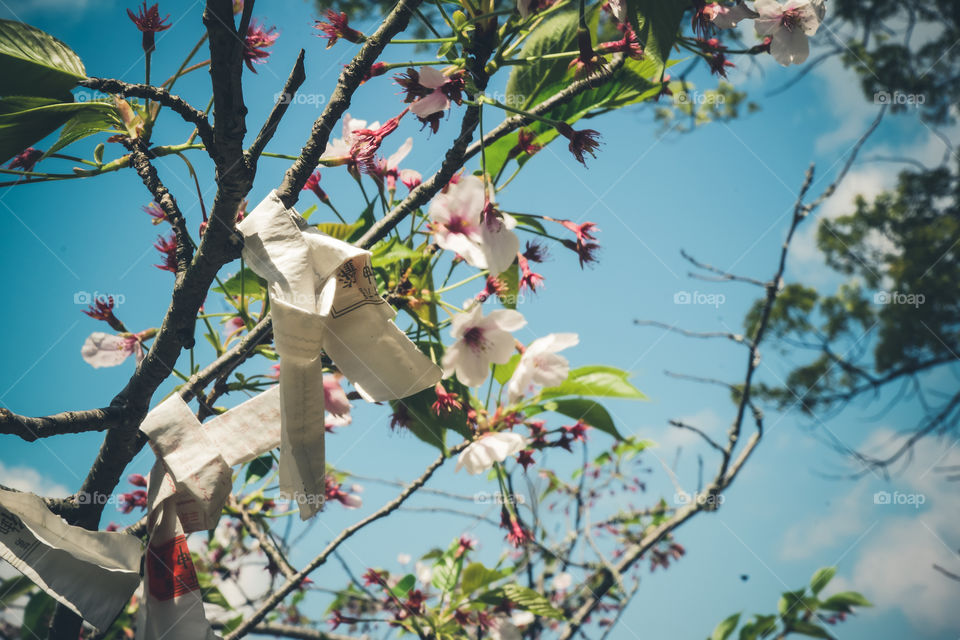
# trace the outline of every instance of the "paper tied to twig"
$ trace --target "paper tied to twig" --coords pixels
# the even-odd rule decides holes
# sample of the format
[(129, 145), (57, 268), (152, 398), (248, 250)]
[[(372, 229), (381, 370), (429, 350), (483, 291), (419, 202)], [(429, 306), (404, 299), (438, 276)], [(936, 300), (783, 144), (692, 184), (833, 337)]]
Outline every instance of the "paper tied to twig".
[(186, 539), (186, 533), (215, 528), (232, 486), (232, 467), (246, 462), (280, 445), (280, 413), (279, 388), (273, 387), (202, 425), (179, 395), (174, 394), (152, 410), (139, 427), (146, 434), (157, 457), (148, 485), (148, 543), (144, 565), (143, 596), (137, 627), (139, 640), (158, 640), (163, 637), (216, 638), (205, 616), (199, 582)]
[(106, 630), (129, 600), (140, 582), (141, 543), (135, 536), (118, 532), (92, 531), (70, 525), (49, 510), (42, 499), (32, 494), (0, 490), (0, 555), (53, 598), (82, 617), (101, 631)]
[(243, 256), (248, 266), (269, 283), (275, 345), (280, 358), (282, 425), (280, 464), (280, 490), (298, 501), (302, 520), (313, 516), (322, 506), (325, 494), (323, 365), (321, 356), (324, 351), (367, 401), (380, 401), (405, 397), (436, 384), (443, 371), (419, 350), (393, 322), (396, 313), (378, 293), (369, 252), (327, 235), (306, 224), (295, 210), (287, 209), (273, 191), (237, 227), (245, 237)]

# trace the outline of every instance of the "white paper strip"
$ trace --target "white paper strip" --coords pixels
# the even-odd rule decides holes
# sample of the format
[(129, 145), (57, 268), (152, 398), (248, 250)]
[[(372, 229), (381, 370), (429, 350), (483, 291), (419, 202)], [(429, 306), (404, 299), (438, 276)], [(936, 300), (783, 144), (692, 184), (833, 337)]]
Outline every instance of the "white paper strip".
[[(148, 527), (149, 543), (145, 554), (143, 584), (143, 598), (137, 617), (137, 640), (160, 640), (172, 638), (188, 638), (202, 640), (211, 640), (217, 638), (206, 618), (198, 578), (174, 502), (175, 490), (172, 479), (165, 472), (162, 462), (158, 460), (152, 469), (148, 485)], [(148, 416), (153, 415), (165, 402), (153, 410)]]
[(378, 293), (368, 252), (331, 237), (305, 224), (297, 212), (285, 208), (274, 191), (237, 225), (245, 239), (243, 254), (246, 264), (269, 283), (272, 307), (275, 345), (281, 361), (282, 440), (280, 462), (280, 490), (299, 502), (301, 519), (308, 519), (320, 509), (325, 492), (324, 449), (324, 416), (321, 354), (324, 350), (366, 399), (378, 401), (404, 397), (436, 384), (442, 376), (441, 369), (424, 356), (392, 321), (396, 313)]
[(32, 494), (0, 490), (0, 555), (55, 599), (101, 630), (105, 630), (128, 602), (140, 581), (139, 571), (142, 546), (137, 538), (126, 533), (93, 531), (70, 525), (50, 511), (39, 497)]

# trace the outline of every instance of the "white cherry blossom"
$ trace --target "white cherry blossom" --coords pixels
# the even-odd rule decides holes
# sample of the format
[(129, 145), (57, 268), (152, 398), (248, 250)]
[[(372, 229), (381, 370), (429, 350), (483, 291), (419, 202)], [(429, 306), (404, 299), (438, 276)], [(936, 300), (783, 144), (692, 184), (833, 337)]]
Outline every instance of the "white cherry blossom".
[(444, 370), (444, 378), (455, 374), (463, 384), (472, 387), (480, 386), (486, 380), (491, 363), (504, 364), (509, 360), (514, 350), (514, 339), (510, 332), (517, 330), (527, 324), (525, 319), (518, 311), (503, 309), (495, 310), (484, 318), (481, 304), (474, 304), (469, 310), (454, 317), (451, 328), (451, 336), (457, 341), (445, 351), (442, 362)]
[(459, 455), (455, 471), (465, 468), (470, 475), (478, 475), (490, 469), (497, 462), (502, 462), (508, 457), (517, 453), (525, 448), (527, 443), (523, 436), (510, 432), (497, 432), (486, 434), (470, 444)]
[(574, 333), (557, 333), (547, 335), (532, 342), (524, 352), (508, 384), (508, 398), (511, 403), (515, 403), (524, 395), (530, 392), (536, 385), (555, 386), (566, 380), (569, 372), (569, 361), (556, 353), (579, 343), (578, 335)]
[(815, 34), (825, 14), (825, 6), (822, 0), (788, 0), (784, 5), (775, 0), (756, 0), (754, 7), (758, 15), (755, 21), (757, 31), (761, 36), (771, 36), (771, 54), (781, 65), (798, 64), (803, 63), (809, 57), (809, 44), (808, 37)]

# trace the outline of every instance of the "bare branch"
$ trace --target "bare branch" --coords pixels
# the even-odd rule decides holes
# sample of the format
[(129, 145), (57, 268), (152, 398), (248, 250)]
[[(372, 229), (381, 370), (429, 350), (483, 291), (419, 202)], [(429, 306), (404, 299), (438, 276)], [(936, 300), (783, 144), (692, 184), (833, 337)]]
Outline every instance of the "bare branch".
[(339, 77), (337, 85), (319, 118), (314, 123), (310, 136), (299, 157), (287, 171), (277, 194), (286, 207), (291, 207), (295, 204), (306, 181), (318, 165), (319, 159), (326, 147), (332, 128), (349, 106), (352, 95), (361, 84), (368, 70), (394, 36), (405, 29), (414, 10), (421, 4), (423, 0), (400, 0), (374, 33), (367, 38), (358, 54), (346, 65)]
[(28, 417), (15, 414), (4, 408), (0, 408), (0, 433), (17, 436), (28, 442), (33, 442), (37, 439), (66, 434), (82, 433), (92, 431), (104, 431), (122, 423), (123, 413), (119, 407), (105, 407), (105, 408), (83, 411), (70, 411), (43, 417)]
[(281, 95), (256, 138), (245, 153), (247, 164), (255, 167), (258, 159), (275, 132), (279, 124), (293, 100), (295, 93), (305, 80), (304, 61), (305, 51), (301, 49), (295, 64), (285, 84)]
[(672, 419), (668, 421), (670, 425), (681, 429), (685, 429), (693, 432), (699, 435), (705, 442), (718, 451), (725, 454), (724, 448), (722, 447), (702, 430), (692, 425), (688, 424), (676, 419)]
[(199, 136), (209, 153), (213, 153), (214, 145), (213, 130), (205, 114), (188, 103), (177, 95), (170, 94), (166, 89), (146, 84), (133, 84), (110, 78), (91, 77), (78, 82), (78, 85), (122, 97), (129, 96), (152, 100), (169, 108), (180, 116), (185, 121), (195, 126)]
[(729, 332), (696, 332), (687, 330), (658, 321), (634, 320), (634, 324), (638, 326), (648, 326), (660, 328), (689, 337), (709, 339), (712, 338), (724, 338), (739, 344), (748, 344), (743, 335)]
[[(681, 249), (681, 256), (697, 268), (717, 274), (718, 277), (710, 279), (713, 281), (730, 281), (747, 283), (763, 288), (767, 288), (769, 284), (752, 278), (735, 275), (727, 272), (707, 263), (700, 262), (685, 251)], [(691, 277), (695, 277), (701, 279), (708, 279), (707, 277), (694, 273), (690, 273)]]
[[(322, 552), (283, 585), (272, 592), (255, 612), (226, 636), (224, 640), (236, 640), (248, 634), (257, 625), (314, 570), (325, 563), (332, 553), (344, 542), (365, 527), (397, 510), (407, 499), (428, 481), (433, 474), (447, 459), (447, 455), (442, 454), (428, 466), (423, 474), (410, 484), (395, 498), (367, 517), (342, 530), (326, 547)], [(467, 446), (469, 442), (464, 442), (450, 449), (449, 456), (458, 453)]]

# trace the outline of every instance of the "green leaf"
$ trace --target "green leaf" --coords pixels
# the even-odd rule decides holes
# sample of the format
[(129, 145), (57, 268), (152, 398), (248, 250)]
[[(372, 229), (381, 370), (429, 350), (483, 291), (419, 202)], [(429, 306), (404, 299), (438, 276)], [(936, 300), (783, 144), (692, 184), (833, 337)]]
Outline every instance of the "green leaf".
[(0, 164), (8, 160), (53, 132), (70, 119), (81, 112), (105, 111), (113, 107), (104, 103), (93, 102), (89, 103), (65, 103), (45, 97), (14, 96), (0, 99)]
[(395, 237), (393, 237), (388, 240), (377, 243), (371, 250), (371, 263), (374, 268), (383, 268), (389, 265), (406, 260), (417, 260), (423, 257), (421, 252), (412, 249)]
[(201, 588), (202, 601), (220, 606), (226, 609), (233, 609), (230, 605), (219, 589), (212, 582), (212, 575), (201, 572), (197, 574), (199, 587)]
[(28, 577), (21, 575), (17, 575), (0, 582), (0, 612), (17, 599), (26, 594), (35, 588), (34, 584)]
[(859, 593), (851, 591), (846, 591), (835, 594), (826, 599), (820, 606), (820, 608), (832, 611), (838, 611), (849, 612), (850, 608), (855, 606), (866, 607), (873, 607), (872, 603)]
[[(656, 61), (628, 59), (608, 82), (580, 94), (546, 112), (543, 116), (572, 124), (585, 117), (635, 104), (657, 96), (660, 91), (660, 84), (652, 79), (659, 74), (660, 66)], [(518, 140), (518, 133), (514, 132), (498, 140), (484, 149), (487, 172), (494, 177), (500, 174)], [(525, 127), (534, 133), (536, 145), (546, 146), (558, 136), (556, 130), (538, 121)], [(544, 86), (535, 101), (539, 103), (569, 86), (570, 78), (561, 78), (560, 80)], [(532, 156), (522, 154), (517, 157), (518, 165), (523, 166)]]
[(545, 411), (550, 411), (564, 415), (577, 420), (582, 420), (586, 423), (614, 437), (618, 440), (623, 440), (623, 436), (618, 431), (609, 413), (603, 406), (592, 400), (585, 398), (569, 398), (565, 399), (551, 400), (541, 405)]
[(364, 209), (359, 218), (355, 221), (354, 225), (358, 225), (355, 229), (345, 240), (352, 243), (356, 241), (376, 222), (376, 218), (374, 214), (374, 207), (377, 201), (371, 201), (369, 205)]
[(471, 432), (467, 426), (465, 414), (461, 411), (456, 411), (439, 416), (433, 411), (432, 406), (436, 399), (435, 390), (431, 387), (404, 399), (390, 402), (396, 412), (397, 405), (403, 404), (410, 418), (408, 428), (416, 437), (446, 453), (445, 440), (445, 431), (451, 428), (465, 437), (471, 437)]
[(250, 462), (247, 468), (245, 476), (245, 483), (259, 480), (272, 470), (274, 460), (270, 454), (266, 454), (257, 458)]
[(831, 639), (832, 637), (823, 627), (804, 620), (797, 620), (790, 625), (790, 630), (795, 633), (797, 633), (811, 637)]
[(56, 607), (56, 602), (53, 598), (41, 590), (30, 597), (23, 611), (23, 620), (20, 634), (22, 638), (46, 638), (48, 634), (48, 626)]
[(504, 577), (506, 574), (500, 571), (486, 568), (482, 563), (474, 562), (469, 565), (463, 570), (461, 582), (461, 589), (464, 594), (468, 595)]
[(233, 298), (241, 295), (250, 296), (261, 301), (264, 297), (266, 292), (266, 281), (259, 277), (254, 271), (249, 268), (245, 268), (229, 278), (222, 286), (214, 287), (210, 290)]
[[(533, 63), (514, 66), (507, 83), (503, 103), (516, 108), (527, 108), (540, 102), (538, 98), (544, 88), (560, 80), (566, 73), (569, 60), (541, 60)], [(557, 53), (569, 50), (575, 45), (578, 25), (578, 11), (572, 7), (552, 14), (540, 24), (536, 28), (526, 39), (518, 57), (527, 58), (536, 57), (551, 53)]]
[(806, 611), (805, 589), (799, 589), (799, 590), (783, 593), (778, 602), (778, 613), (783, 617), (788, 617), (793, 618)]
[(710, 640), (727, 640), (732, 634), (739, 623), (741, 613), (737, 613), (730, 616), (718, 624), (711, 636)]
[(647, 55), (662, 63), (666, 62), (675, 43), (682, 19), (684, 13), (690, 5), (689, 0), (627, 0), (628, 19)]
[(503, 294), (499, 295), (498, 299), (505, 308), (515, 310), (517, 306), (519, 295), (519, 269), (517, 263), (515, 262), (503, 272), (497, 276), (500, 281), (506, 285), (506, 289)]
[(317, 224), (315, 227), (322, 232), (330, 236), (339, 240), (346, 241), (361, 228), (364, 224), (363, 220), (358, 220), (352, 224), (336, 223), (330, 222)]
[(494, 365), (493, 374), (494, 379), (500, 384), (502, 385), (507, 383), (513, 374), (521, 358), (521, 354), (515, 354), (504, 364), (500, 364)]
[(596, 365), (584, 367), (571, 371), (566, 381), (559, 386), (543, 389), (539, 395), (543, 399), (572, 395), (596, 397), (613, 397), (643, 400), (648, 399), (645, 395), (628, 382), (629, 373), (616, 368)]
[(445, 593), (452, 591), (456, 585), (458, 580), (463, 561), (463, 555), (456, 559), (453, 552), (449, 551), (442, 555), (440, 559), (433, 566), (432, 570), (431, 585)]
[(412, 574), (407, 574), (393, 587), (390, 590), (393, 595), (398, 598), (403, 598), (407, 597), (408, 593), (412, 590), (416, 583), (416, 577)]
[(818, 594), (830, 581), (836, 575), (836, 567), (824, 567), (815, 572), (810, 582), (811, 589), (814, 595)]
[[(73, 143), (91, 135), (108, 132), (110, 133), (121, 132), (123, 126), (115, 107), (112, 103), (101, 102), (97, 104), (104, 104), (106, 108), (102, 110), (98, 109), (85, 110), (72, 117), (64, 126), (56, 143), (45, 152), (43, 159)], [(102, 151), (100, 157), (102, 162)]]
[(70, 92), (78, 80), (86, 77), (85, 67), (78, 55), (64, 43), (45, 32), (23, 23), (7, 20), (0, 20), (0, 94), (5, 96), (18, 95), (31, 95), (52, 98), (62, 101), (69, 99)]
[(560, 620), (564, 619), (563, 612), (552, 606), (548, 599), (544, 595), (515, 583), (504, 585), (503, 590), (505, 596), (511, 601), (522, 608), (527, 610), (536, 615)]

